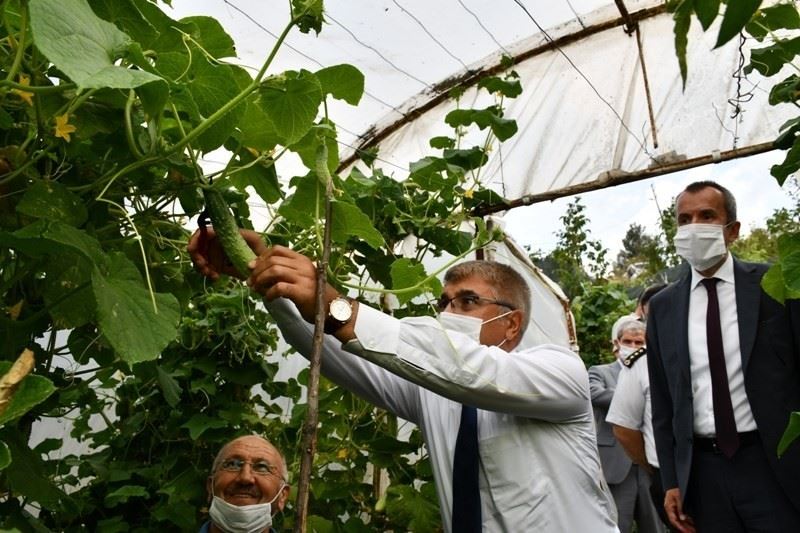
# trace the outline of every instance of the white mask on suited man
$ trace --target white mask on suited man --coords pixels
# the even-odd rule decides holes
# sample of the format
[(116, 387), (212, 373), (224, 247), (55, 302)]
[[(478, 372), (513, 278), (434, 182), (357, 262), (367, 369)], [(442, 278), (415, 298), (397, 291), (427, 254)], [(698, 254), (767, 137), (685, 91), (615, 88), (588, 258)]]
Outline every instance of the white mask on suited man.
[(229, 503), (217, 496), (213, 496), (212, 502), (209, 511), (209, 516), (215, 525), (227, 533), (259, 533), (269, 528), (272, 523), (272, 513), (271, 505), (280, 495), (285, 483), (282, 483), (274, 498), (269, 502), (261, 504), (238, 506)]
[(727, 253), (727, 248), (723, 231), (725, 226), (717, 224), (702, 224), (698, 223), (679, 226), (674, 239), (674, 243), (677, 253), (682, 257), (697, 271), (705, 271), (723, 259)]
[(623, 360), (635, 352), (638, 348), (626, 346), (627, 345), (619, 345), (617, 350), (618, 358), (621, 360)]

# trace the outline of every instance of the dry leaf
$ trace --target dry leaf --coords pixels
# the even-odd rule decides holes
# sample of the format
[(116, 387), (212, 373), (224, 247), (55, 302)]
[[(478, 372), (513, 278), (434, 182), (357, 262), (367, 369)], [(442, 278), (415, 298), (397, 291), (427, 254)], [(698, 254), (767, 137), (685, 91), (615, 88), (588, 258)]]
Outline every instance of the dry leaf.
[(7, 373), (0, 378), (0, 414), (5, 411), (12, 397), (20, 382), (31, 372), (34, 367), (35, 362), (33, 352), (26, 348), (11, 367)]
[(24, 302), (24, 298), (11, 307), (7, 308), (7, 312), (11, 320), (17, 320), (21, 313)]

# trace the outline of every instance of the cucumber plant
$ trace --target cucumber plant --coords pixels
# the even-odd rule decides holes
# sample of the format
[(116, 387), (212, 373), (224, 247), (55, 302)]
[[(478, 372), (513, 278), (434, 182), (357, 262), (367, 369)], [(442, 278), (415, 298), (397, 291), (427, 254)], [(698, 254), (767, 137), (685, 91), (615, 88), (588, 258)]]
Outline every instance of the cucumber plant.
[[(199, 16), (174, 21), (152, 0), (7, 0), (0, 5), (0, 199), (0, 375), (26, 348), (34, 352), (35, 366), (17, 390), (0, 421), (0, 521), (3, 529), (195, 530), (206, 501), (203, 487), (214, 452), (235, 434), (258, 431), (275, 440), (296, 472), (307, 373), (281, 381), (273, 380), (284, 355), (276, 352), (277, 334), (269, 318), (240, 284), (228, 281), (211, 288), (193, 272), (185, 252), (188, 221), (208, 209), (217, 228), (249, 223), (247, 196), (252, 190), (276, 215), (267, 230), (271, 242), (287, 244), (317, 257), (321, 249), (323, 181), (332, 185), (329, 276), (341, 287), (356, 280), (398, 291), (404, 307), (396, 313), (425, 312), (411, 297), (438, 288), (420, 261), (426, 251), (464, 254), (476, 245), (475, 238), (458, 230), (483, 193), (473, 181), (489, 147), (462, 148), (456, 135), (439, 154), (411, 164), (410, 178), (402, 183), (381, 170), (376, 159), (344, 178), (331, 173), (339, 161), (334, 123), (320, 111), (329, 97), (357, 104), (363, 91), (364, 77), (351, 65), (335, 65), (316, 71), (270, 72), (271, 62), (290, 31), (320, 31), (324, 20), (321, 0), (293, 0), (275, 46), (254, 74), (225, 60), (235, 56), (234, 43), (215, 19)], [(397, 440), (397, 420), (323, 380), (320, 384), (319, 476), (311, 480), (309, 524), (320, 529), (401, 529), (413, 520), (421, 530), (438, 527), (431, 473), (416, 432), (408, 442)], [(288, 150), (297, 154), (310, 172), (283, 185), (275, 169)], [(231, 154), (224, 172), (209, 178), (197, 163), (201, 156), (222, 146)], [(415, 258), (397, 257), (396, 245), (412, 234), (425, 240)], [(69, 432), (31, 439), (43, 419), (65, 424)], [(368, 473), (381, 480), (381, 471), (391, 479), (391, 489), (362, 483)], [(467, 110), (458, 117), (460, 129), (480, 121)], [(247, 268), (243, 249), (236, 268)], [(288, 512), (279, 525), (292, 526)], [(488, 110), (501, 120), (502, 108)], [(317, 158), (324, 144), (329, 156)], [(479, 242), (493, 237), (483, 230)]]

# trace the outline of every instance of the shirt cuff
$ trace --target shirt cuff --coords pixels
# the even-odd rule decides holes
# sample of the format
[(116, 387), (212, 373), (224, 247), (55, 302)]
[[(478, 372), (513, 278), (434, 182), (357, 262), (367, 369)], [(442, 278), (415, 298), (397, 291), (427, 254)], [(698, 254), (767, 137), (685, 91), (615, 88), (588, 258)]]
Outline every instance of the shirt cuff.
[(356, 338), (364, 349), (375, 352), (395, 354), (398, 352), (400, 324), (399, 320), (364, 304), (359, 304), (354, 330)]

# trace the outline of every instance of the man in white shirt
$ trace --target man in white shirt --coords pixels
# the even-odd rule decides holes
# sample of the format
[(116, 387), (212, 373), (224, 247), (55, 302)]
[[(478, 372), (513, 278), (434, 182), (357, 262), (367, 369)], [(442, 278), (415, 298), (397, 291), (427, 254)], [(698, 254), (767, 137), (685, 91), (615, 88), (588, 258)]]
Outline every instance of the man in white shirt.
[[(652, 415), (646, 349), (642, 347), (626, 357), (623, 361), (624, 367), (620, 373), (616, 388), (605, 421), (613, 426), (613, 432), (617, 440), (632, 461), (649, 475), (649, 493), (652, 497), (652, 503), (661, 520), (666, 524), (668, 523), (663, 507), (664, 496), (661, 484), (652, 425)], [(662, 526), (656, 526), (658, 531), (666, 531)]]
[(637, 463), (633, 463), (617, 439), (611, 425), (605, 419), (613, 400), (617, 398), (619, 387), (619, 378), (624, 372), (623, 361), (645, 345), (645, 327), (636, 315), (626, 315), (617, 320), (612, 328), (613, 338), (613, 351), (616, 357), (615, 362), (589, 367), (590, 390), (595, 417), (599, 453), (605, 477), (609, 485), (617, 507), (619, 528), (622, 533), (629, 533), (636, 521), (636, 530), (640, 533), (659, 533), (663, 531), (650, 495), (650, 478), (647, 465), (641, 466)]
[[(267, 306), (288, 341), (302, 354), (310, 353), (312, 330), (310, 325), (318, 311), (327, 314), (322, 370), (329, 379), (420, 427), (430, 454), (445, 531), (617, 531), (613, 501), (602, 477), (594, 435), (587, 374), (578, 355), (552, 344), (515, 352), (527, 320), (530, 295), (523, 279), (508, 266), (479, 261), (458, 265), (448, 272), (439, 306), (440, 318), (422, 317), (398, 320), (357, 302), (344, 299), (329, 285), (325, 289), (325, 307), (319, 311), (315, 305), (316, 270), (309, 258), (283, 247), (266, 248), (256, 234), (242, 233), (259, 258), (252, 263), (248, 284), (267, 299)], [(479, 467), (475, 469), (479, 488), (478, 525), (467, 529), (453, 528), (454, 478), (463, 473), (453, 469), (463, 405), (476, 408)], [(188, 248), (199, 271), (213, 278), (225, 269), (219, 261), (212, 265), (216, 253), (201, 254), (195, 235)], [(211, 234), (208, 247), (219, 247)]]
[(722, 532), (747, 531), (800, 531), (800, 442), (796, 442), (779, 459), (776, 446), (789, 420), (789, 412), (800, 410), (800, 359), (797, 341), (800, 330), (797, 301), (777, 302), (761, 291), (760, 282), (768, 266), (740, 262), (731, 256), (727, 247), (737, 238), (740, 225), (736, 218), (736, 202), (729, 191), (715, 182), (706, 181), (691, 184), (676, 198), (677, 232), (674, 241), (678, 252), (692, 268), (679, 280), (651, 299), (647, 333), (648, 361), (655, 441), (665, 495), (665, 510), (673, 527), (680, 531)]

